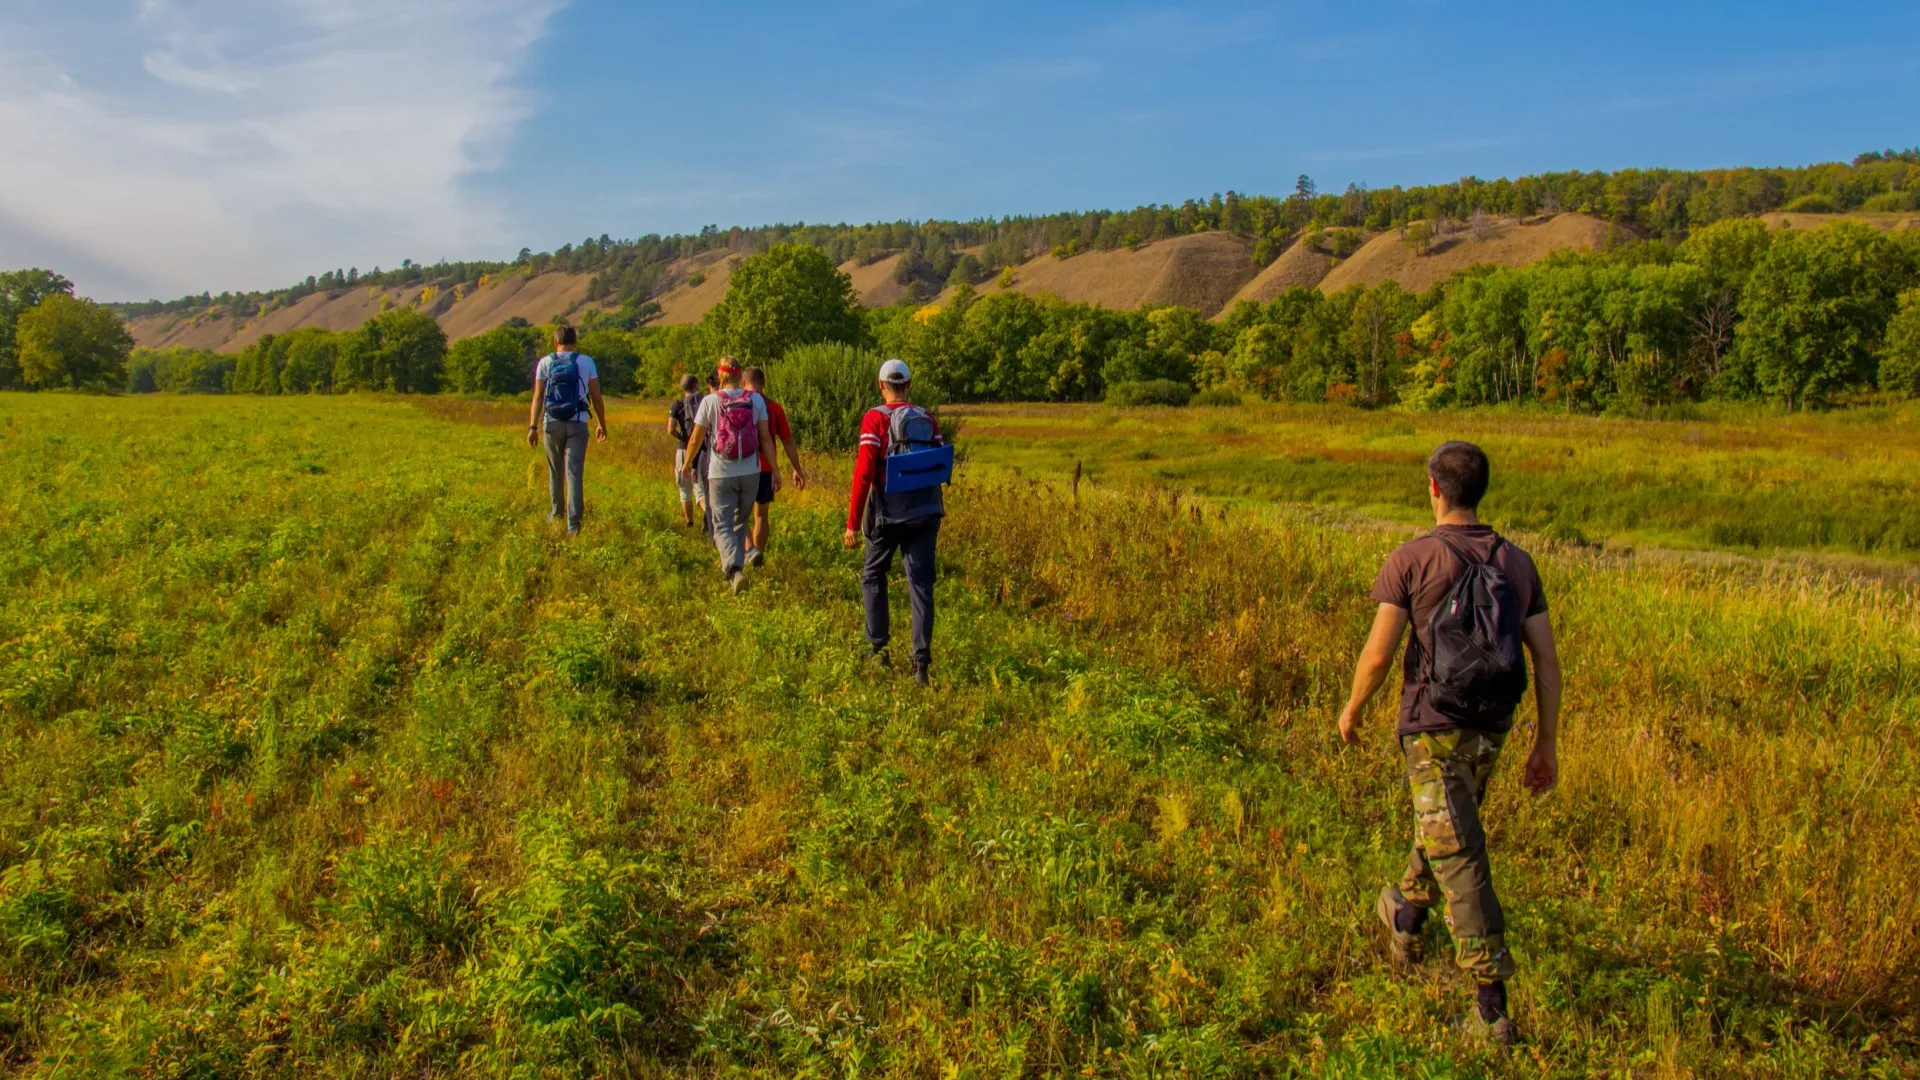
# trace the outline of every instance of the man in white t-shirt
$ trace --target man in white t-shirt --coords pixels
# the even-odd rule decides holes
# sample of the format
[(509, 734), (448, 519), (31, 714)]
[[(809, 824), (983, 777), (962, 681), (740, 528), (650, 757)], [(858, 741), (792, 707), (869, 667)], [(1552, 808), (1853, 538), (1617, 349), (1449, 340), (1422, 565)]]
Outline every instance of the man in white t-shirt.
[(596, 440), (604, 443), (607, 438), (606, 415), (595, 361), (576, 350), (577, 335), (574, 327), (562, 326), (555, 331), (555, 351), (540, 360), (536, 369), (527, 436), (529, 446), (536, 446), (543, 431), (550, 479), (550, 522), (565, 517), (568, 535), (578, 535), (583, 511), (583, 478), (589, 420), (597, 418)]
[(777, 469), (778, 447), (771, 434), (768, 410), (763, 397), (741, 387), (742, 369), (732, 357), (720, 357), (716, 371), (720, 388), (700, 402), (684, 459), (683, 474), (690, 475), (703, 447), (711, 441), (708, 463), (709, 510), (723, 573), (736, 594), (743, 587), (747, 539), (761, 472), (761, 453), (765, 452), (772, 467)]

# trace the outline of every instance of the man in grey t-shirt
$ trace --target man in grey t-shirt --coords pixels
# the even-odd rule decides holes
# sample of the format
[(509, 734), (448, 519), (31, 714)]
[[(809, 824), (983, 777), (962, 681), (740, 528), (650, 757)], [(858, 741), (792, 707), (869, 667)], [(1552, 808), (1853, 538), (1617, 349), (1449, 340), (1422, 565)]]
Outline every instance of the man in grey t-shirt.
[[(711, 441), (708, 463), (709, 508), (722, 571), (735, 593), (743, 588), (746, 543), (761, 470), (760, 454), (764, 451), (776, 469), (778, 446), (773, 441), (765, 399), (741, 387), (742, 369), (732, 357), (721, 357), (716, 368), (720, 389), (704, 398), (698, 407), (683, 464), (683, 475), (690, 475), (701, 451)], [(751, 424), (741, 422), (750, 408)]]
[(565, 518), (569, 536), (579, 533), (583, 511), (583, 479), (589, 420), (598, 418), (596, 437), (602, 444), (607, 440), (606, 415), (596, 366), (591, 358), (577, 351), (575, 328), (563, 325), (555, 331), (555, 352), (540, 360), (536, 369), (527, 436), (529, 446), (538, 445), (540, 434), (544, 434), (550, 481), (550, 521)]

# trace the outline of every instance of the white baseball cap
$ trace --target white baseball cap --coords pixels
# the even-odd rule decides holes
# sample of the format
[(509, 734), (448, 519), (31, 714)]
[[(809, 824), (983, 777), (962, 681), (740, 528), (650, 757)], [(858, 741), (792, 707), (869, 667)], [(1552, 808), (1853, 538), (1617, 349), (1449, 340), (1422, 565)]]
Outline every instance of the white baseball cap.
[(895, 358), (886, 360), (880, 368), (878, 377), (882, 381), (895, 384), (903, 384), (911, 381), (911, 373), (906, 363), (899, 359)]

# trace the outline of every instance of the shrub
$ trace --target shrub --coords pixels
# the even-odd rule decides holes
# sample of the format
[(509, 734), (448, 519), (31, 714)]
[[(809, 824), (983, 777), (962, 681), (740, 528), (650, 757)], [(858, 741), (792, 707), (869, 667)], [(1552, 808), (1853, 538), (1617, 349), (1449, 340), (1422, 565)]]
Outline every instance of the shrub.
[(1105, 401), (1110, 405), (1125, 408), (1155, 405), (1168, 406), (1183, 406), (1188, 404), (1194, 393), (1190, 386), (1171, 379), (1155, 379), (1112, 383), (1108, 388)]
[(1920, 289), (1913, 289), (1901, 295), (1899, 311), (1889, 323), (1879, 370), (1879, 387), (1883, 390), (1920, 395)]
[(1243, 404), (1243, 400), (1238, 393), (1223, 387), (1214, 387), (1199, 392), (1191, 399), (1190, 404), (1205, 407), (1216, 407), (1235, 406)]
[(818, 344), (790, 349), (779, 362), (767, 366), (768, 394), (784, 404), (798, 445), (816, 451), (845, 451), (856, 447), (862, 415), (880, 401), (875, 379), (883, 358), (874, 353), (840, 344)]
[(1837, 213), (1839, 208), (1828, 195), (1817, 193), (1811, 193), (1792, 200), (1783, 208), (1787, 212), (1810, 213)]
[(1887, 192), (1870, 197), (1862, 204), (1862, 209), (1869, 212), (1913, 212), (1920, 211), (1920, 190), (1910, 189), (1905, 191)]

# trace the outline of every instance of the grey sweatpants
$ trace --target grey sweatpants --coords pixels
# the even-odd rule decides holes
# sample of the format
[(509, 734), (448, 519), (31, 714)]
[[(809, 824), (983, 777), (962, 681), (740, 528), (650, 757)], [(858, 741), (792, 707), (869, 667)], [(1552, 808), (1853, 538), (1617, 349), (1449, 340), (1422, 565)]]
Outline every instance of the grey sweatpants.
[(551, 506), (549, 520), (565, 518), (569, 532), (577, 532), (581, 525), (583, 506), (583, 478), (589, 426), (586, 422), (546, 420), (544, 431), (544, 442), (549, 468)]
[(729, 575), (744, 568), (746, 548), (754, 501), (758, 491), (760, 477), (757, 471), (743, 476), (708, 479), (709, 505), (715, 542), (721, 561), (723, 574)]

